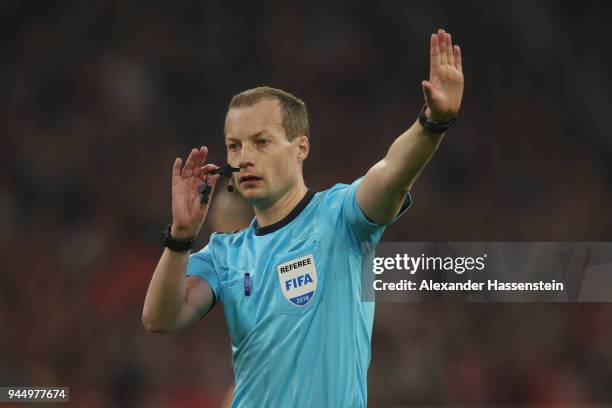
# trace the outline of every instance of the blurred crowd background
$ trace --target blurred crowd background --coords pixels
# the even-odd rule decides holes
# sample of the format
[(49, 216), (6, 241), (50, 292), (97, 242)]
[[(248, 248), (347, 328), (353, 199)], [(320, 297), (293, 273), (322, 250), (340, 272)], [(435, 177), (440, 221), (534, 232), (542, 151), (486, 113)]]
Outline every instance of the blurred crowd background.
[[(224, 164), (223, 121), (231, 95), (248, 88), (266, 84), (287, 90), (306, 100), (310, 113), (312, 151), (304, 170), (308, 186), (320, 192), (336, 183), (353, 181), (384, 155), (392, 140), (413, 123), (422, 104), (420, 81), (428, 76), (428, 43), (431, 32), (443, 26), (463, 48), (466, 89), (460, 118), (413, 189), (414, 207), (386, 232), (385, 241), (611, 241), (612, 154), (612, 39), (607, 28), (612, 2), (483, 1), (282, 2), (73, 0), (69, 1), (5, 1), (0, 3), (0, 167), (0, 385), (70, 385), (74, 407), (216, 407), (232, 383), (230, 345), (221, 307), (216, 307), (205, 320), (181, 332), (163, 335), (147, 333), (139, 320), (148, 283), (161, 251), (160, 232), (170, 220), (170, 176), (173, 159), (200, 145), (208, 145), (212, 163)], [(372, 407), (419, 405), (553, 405), (612, 404), (612, 304), (388, 304), (378, 303), (369, 380), (369, 402)], [(237, 218), (226, 211), (235, 196), (212, 202), (220, 221)], [(199, 247), (205, 244), (213, 227), (209, 222), (200, 237)]]

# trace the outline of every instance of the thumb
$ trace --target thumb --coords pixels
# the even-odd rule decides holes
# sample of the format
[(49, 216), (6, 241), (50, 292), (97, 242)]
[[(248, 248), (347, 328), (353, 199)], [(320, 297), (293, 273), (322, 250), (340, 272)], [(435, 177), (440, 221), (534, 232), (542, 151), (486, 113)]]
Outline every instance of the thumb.
[(213, 186), (215, 185), (220, 176), (219, 174), (209, 174), (212, 173), (210, 172), (219, 168), (216, 164), (209, 163), (198, 169), (198, 173), (199, 177), (203, 180), (207, 180), (209, 181), (207, 182)]
[(431, 103), (433, 99), (433, 86), (429, 81), (423, 80), (422, 83), (423, 95), (424, 93), (425, 100), (428, 106), (431, 106)]

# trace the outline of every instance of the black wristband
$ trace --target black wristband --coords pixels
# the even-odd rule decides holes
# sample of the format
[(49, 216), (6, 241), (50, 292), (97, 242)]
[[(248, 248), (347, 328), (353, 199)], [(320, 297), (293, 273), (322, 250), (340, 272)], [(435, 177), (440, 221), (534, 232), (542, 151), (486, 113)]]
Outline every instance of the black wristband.
[(173, 251), (178, 252), (187, 252), (192, 249), (196, 241), (196, 237), (193, 237), (185, 239), (176, 239), (171, 236), (171, 229), (172, 225), (170, 223), (163, 232), (163, 245)]
[(446, 132), (456, 121), (456, 117), (451, 118), (449, 121), (444, 122), (440, 122), (432, 121), (427, 118), (425, 114), (427, 106), (425, 104), (419, 114), (418, 121), (425, 131), (436, 134), (441, 134)]

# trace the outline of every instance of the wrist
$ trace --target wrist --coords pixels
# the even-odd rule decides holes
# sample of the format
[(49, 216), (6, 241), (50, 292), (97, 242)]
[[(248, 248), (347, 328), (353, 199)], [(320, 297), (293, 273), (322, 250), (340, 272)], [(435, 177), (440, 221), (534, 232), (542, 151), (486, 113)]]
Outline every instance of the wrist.
[(434, 115), (430, 108), (426, 105), (425, 104), (425, 109), (424, 114), (428, 121), (439, 123), (443, 123), (448, 122), (454, 118), (456, 117), (451, 114), (446, 115), (438, 113), (439, 114)]
[(456, 117), (452, 116), (447, 117), (446, 120), (436, 117), (437, 120), (430, 119), (432, 115), (431, 111), (427, 105), (424, 105), (419, 114), (418, 118), (418, 122), (425, 132), (439, 135), (444, 133), (456, 122)]
[(195, 238), (198, 232), (193, 229), (194, 228), (184, 227), (178, 226), (174, 224), (171, 224), (171, 226), (170, 233), (173, 238), (178, 239), (186, 239)]
[(181, 253), (189, 252), (195, 244), (196, 240), (195, 234), (188, 237), (175, 236), (172, 231), (174, 225), (168, 225), (162, 234), (164, 247), (176, 252), (183, 252)]

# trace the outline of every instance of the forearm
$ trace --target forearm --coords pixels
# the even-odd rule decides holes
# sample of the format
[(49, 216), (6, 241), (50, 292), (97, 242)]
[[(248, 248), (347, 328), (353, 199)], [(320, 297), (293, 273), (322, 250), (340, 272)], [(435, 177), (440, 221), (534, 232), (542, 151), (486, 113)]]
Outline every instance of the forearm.
[[(367, 173), (357, 191), (358, 204), (368, 217), (379, 224), (386, 224), (396, 216), (407, 193), (422, 170), (438, 148), (443, 136), (424, 131), (418, 121), (395, 140), (384, 159), (375, 164)], [(429, 121), (434, 122), (434, 126), (427, 124), (431, 128), (441, 130), (453, 124), (451, 119), (457, 117), (462, 100), (464, 84), (461, 49), (457, 46), (453, 46), (450, 34), (446, 33), (442, 28), (432, 35), (430, 42), (430, 81), (421, 81), (427, 108), (424, 113)]]
[(394, 141), (383, 160), (386, 174), (387, 188), (404, 194), (409, 190), (420, 173), (435, 153), (443, 138), (443, 135), (434, 134), (426, 132), (417, 121)]
[(182, 308), (185, 300), (186, 286), (185, 274), (189, 257), (188, 253), (175, 252), (166, 248), (163, 253), (156, 268), (150, 283), (146, 297), (143, 312), (143, 322), (149, 331), (167, 331), (172, 329), (178, 320)]
[(418, 121), (394, 141), (385, 157), (371, 168), (367, 173), (357, 191), (357, 200), (361, 208), (370, 219), (379, 224), (387, 224), (397, 215), (408, 192), (421, 171), (431, 158), (437, 149), (444, 135), (432, 134), (424, 131)]

